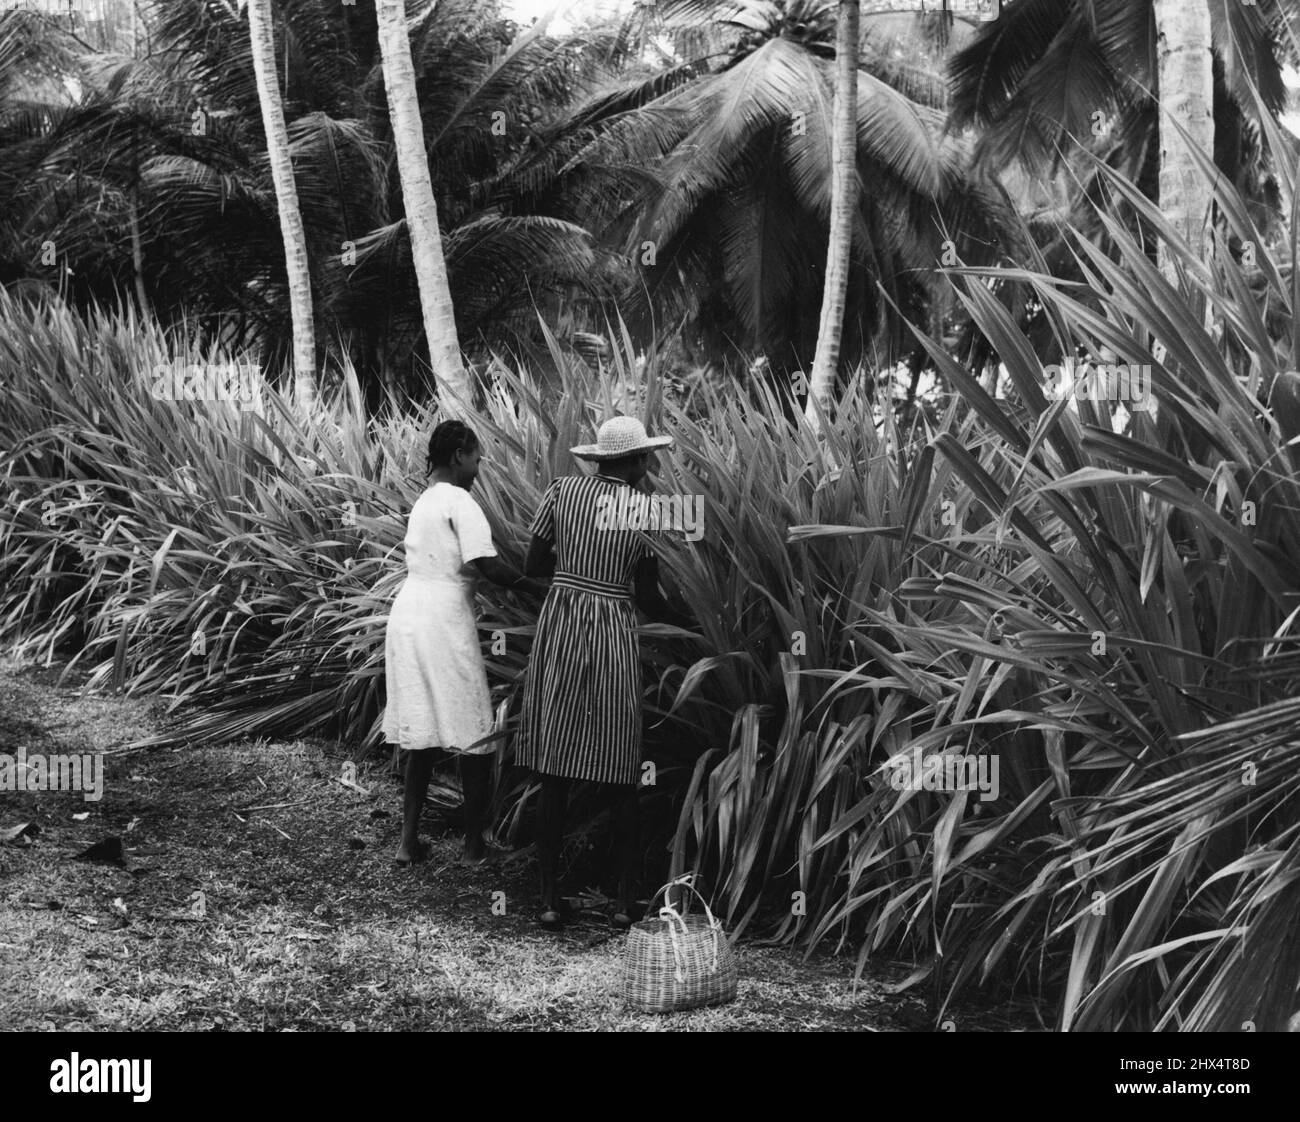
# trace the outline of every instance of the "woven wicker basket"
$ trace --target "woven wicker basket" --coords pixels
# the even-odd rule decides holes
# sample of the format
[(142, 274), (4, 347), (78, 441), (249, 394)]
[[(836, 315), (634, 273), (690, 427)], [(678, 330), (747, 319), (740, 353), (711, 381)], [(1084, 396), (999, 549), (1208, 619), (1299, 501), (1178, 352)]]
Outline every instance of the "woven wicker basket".
[(646, 1012), (666, 1012), (729, 1002), (735, 998), (737, 990), (737, 969), (735, 955), (722, 927), (692, 883), (694, 878), (688, 874), (669, 883), (658, 891), (652, 901), (679, 884), (697, 895), (704, 907), (705, 917), (681, 914), (665, 901), (656, 918), (639, 921), (630, 929), (623, 959), (623, 997), (628, 1006)]

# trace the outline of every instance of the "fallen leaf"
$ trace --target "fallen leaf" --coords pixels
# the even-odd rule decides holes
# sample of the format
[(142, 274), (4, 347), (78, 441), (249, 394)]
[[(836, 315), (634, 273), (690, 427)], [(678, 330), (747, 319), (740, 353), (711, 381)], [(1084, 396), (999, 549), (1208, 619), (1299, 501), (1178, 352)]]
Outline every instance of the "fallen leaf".
[[(0, 842), (11, 844), (19, 844), (19, 840), (25, 838), (33, 838), (39, 834), (40, 828), (36, 823), (24, 822), (16, 826), (0, 831)], [(21, 844), (29, 844), (28, 841)]]
[(71, 859), (95, 862), (112, 863), (125, 866), (127, 862), (121, 838), (115, 835), (102, 839), (76, 855)]

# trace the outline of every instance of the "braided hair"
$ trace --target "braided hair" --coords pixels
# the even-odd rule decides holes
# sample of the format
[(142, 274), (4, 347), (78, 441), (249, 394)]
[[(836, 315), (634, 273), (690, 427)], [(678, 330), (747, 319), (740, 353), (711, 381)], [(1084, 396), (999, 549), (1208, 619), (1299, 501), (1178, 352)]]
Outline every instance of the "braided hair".
[(426, 474), (431, 474), (436, 468), (448, 466), (457, 452), (470, 453), (480, 445), (477, 436), (469, 427), (459, 420), (448, 420), (440, 423), (433, 431), (428, 446)]

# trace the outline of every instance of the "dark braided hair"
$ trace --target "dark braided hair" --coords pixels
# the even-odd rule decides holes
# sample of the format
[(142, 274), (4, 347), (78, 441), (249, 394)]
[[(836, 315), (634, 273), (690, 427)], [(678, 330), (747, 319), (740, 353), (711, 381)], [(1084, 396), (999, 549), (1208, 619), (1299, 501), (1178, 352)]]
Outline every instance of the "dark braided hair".
[(428, 446), (426, 474), (431, 474), (435, 468), (448, 466), (457, 452), (471, 453), (480, 445), (477, 436), (469, 427), (459, 420), (448, 420), (440, 423), (433, 431)]

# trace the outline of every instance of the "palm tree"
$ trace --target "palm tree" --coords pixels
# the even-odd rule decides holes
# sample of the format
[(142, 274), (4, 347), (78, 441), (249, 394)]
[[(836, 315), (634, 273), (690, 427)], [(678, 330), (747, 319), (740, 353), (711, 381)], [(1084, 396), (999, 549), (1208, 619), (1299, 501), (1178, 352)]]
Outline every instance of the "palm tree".
[[(607, 233), (646, 176), (634, 142), (616, 159), (597, 149), (598, 138), (620, 129), (629, 136), (628, 107), (637, 97), (618, 91), (614, 76), (631, 52), (614, 29), (594, 28), (560, 39), (549, 37), (541, 21), (525, 31), (499, 16), (491, 0), (444, 0), (409, 31), (422, 121), (451, 294), (462, 348), (480, 352), (501, 347), (551, 360), (538, 320), (539, 310), (553, 325), (598, 323), (629, 269)], [(414, 252), (404, 219), (381, 224), (356, 241), (357, 267), (348, 280), (348, 292), (358, 309), (375, 308), (378, 316), (390, 316)], [(387, 142), (387, 118), (373, 128)], [(645, 77), (625, 84), (652, 84)]]
[(438, 209), (431, 182), (403, 0), (375, 0), (385, 86), (392, 125), (393, 144), (396, 152), (431, 365), (436, 384), (449, 390), (457, 403), (469, 403), (469, 382), (461, 354), (438, 221)]
[[(637, 295), (643, 331), (652, 311), (662, 329), (682, 322), (685, 342), (700, 357), (727, 362), (739, 353), (762, 351), (778, 381), (787, 384), (815, 358), (826, 280), (828, 227), (832, 204), (836, 9), (829, 0), (742, 0), (721, 10), (703, 0), (664, 4), (666, 19), (713, 19), (713, 56), (690, 60), (695, 74), (647, 104), (659, 128), (644, 138), (660, 182), (648, 193), (627, 247), (642, 268)], [(915, 344), (905, 322), (927, 317), (938, 265), (993, 260), (1001, 254), (1010, 202), (990, 175), (970, 175), (967, 143), (944, 135), (943, 86), (896, 66), (893, 50), (864, 35), (857, 54), (857, 103), (853, 117), (857, 178), (869, 186), (853, 204), (840, 358), (851, 362), (873, 349), (884, 364)]]
[(853, 216), (857, 204), (856, 125), (859, 30), (859, 0), (840, 0), (837, 26), (833, 133), (831, 139), (832, 170), (830, 224), (825, 281), (815, 356), (806, 409), (806, 418), (815, 428), (820, 425), (818, 408), (824, 411), (829, 409), (838, 361), (849, 274)]
[(306, 239), (299, 209), (288, 135), (276, 72), (274, 38), (270, 0), (248, 0), (249, 35), (269, 162), (272, 173), (284, 247), (293, 330), (295, 390), (305, 405), (314, 401), (316, 360), (311, 281)]
[[(226, 348), (261, 350), (268, 365), (288, 367), (293, 351), (280, 219), (264, 141), (248, 22), (234, 5), (203, 0), (169, 0), (151, 11), (150, 38), (159, 48), (138, 61), (95, 52), (48, 21), (19, 12), (0, 15), (0, 77), (30, 70), (0, 111), (0, 282), (60, 283), (78, 304), (114, 302), (135, 275), (138, 300), (168, 324), (182, 317)], [(605, 323), (604, 307), (630, 272), (618, 248), (624, 228), (606, 237), (646, 178), (631, 110), (673, 83), (671, 74), (621, 72), (637, 49), (610, 26), (559, 39), (518, 30), (486, 0), (445, 0), (425, 6), (410, 28), (417, 89), (460, 344), (469, 353), (500, 349), (549, 358), (537, 313), (568, 335)], [(421, 302), (392, 143), (375, 8), (311, 0), (275, 9), (281, 91), (310, 266), (314, 317), (323, 346), (348, 355), (377, 406), (381, 380), (416, 393), (425, 385), (413, 362), (424, 341)], [(31, 229), (47, 231), (58, 247), (57, 267), (32, 254)], [(627, 150), (613, 159), (595, 150), (600, 136), (621, 131)], [(109, 231), (132, 228), (133, 200), (138, 239), (121, 239)], [(75, 75), (81, 92), (71, 96), (60, 79)]]
[[(0, 153), (0, 283), (54, 287), (80, 306), (114, 304), (133, 282), (137, 303), (170, 323), (184, 315), (214, 338), (220, 317), (231, 323), (234, 311), (249, 328), (227, 343), (238, 350), (261, 348), (269, 366), (288, 365), (292, 351), (279, 343), (290, 331), (285, 269), (276, 265), (284, 253), (275, 193), (264, 161), (251, 162), (263, 147), (260, 133), (250, 145), (231, 145), (230, 130), (209, 115), (196, 136), (192, 82), (159, 66), (160, 55), (146, 61), (94, 52), (55, 23), (15, 12), (0, 16)], [(238, 115), (241, 130), (253, 132), (260, 113), (250, 55), (248, 60), (249, 98)], [(31, 231), (58, 253), (33, 255)], [(125, 240), (107, 231), (124, 229), (131, 235)]]
[[(1003, 4), (999, 20), (983, 25), (949, 63), (953, 95), (950, 128), (976, 130), (976, 155), (983, 166), (1002, 169), (1016, 164), (1040, 180), (1045, 170), (1061, 173), (1064, 160), (1079, 149), (1091, 149), (1154, 197), (1190, 213), (1209, 201), (1186, 180), (1192, 198), (1179, 201), (1172, 183), (1161, 189), (1161, 151), (1170, 157), (1169, 175), (1181, 177), (1188, 151), (1173, 118), (1248, 198), (1268, 204), (1274, 197), (1258, 125), (1258, 105), (1273, 115), (1284, 107), (1287, 95), (1281, 72), (1281, 58), (1296, 56), (1284, 0), (1261, 0), (1256, 4), (1166, 0), (1016, 0)], [(1207, 103), (1212, 109), (1213, 122), (1204, 120)], [(1205, 216), (1187, 220), (1199, 226)]]
[[(661, 328), (688, 310), (726, 356), (729, 339), (768, 353), (774, 366), (806, 370), (814, 358), (830, 206), (834, 7), (824, 2), (789, 3), (770, 19), (762, 6), (683, 38), (706, 53), (647, 64), (634, 36), (603, 30), (562, 39), (520, 31), (501, 18), (490, 0), (445, 0), (421, 7), (409, 29), (420, 114), (458, 340), (469, 353), (505, 346), (546, 355), (537, 317), (570, 319), (572, 332), (599, 329), (612, 296), (634, 279), (624, 251), (629, 239)], [(271, 267), (283, 251), (275, 192), (266, 166), (248, 24), (231, 6), (206, 0), (170, 0), (154, 10), (153, 38), (162, 49), (130, 70), (99, 67), (82, 105), (61, 116), (34, 110), (21, 135), (0, 133), (0, 270), (35, 276), (28, 248), (6, 237), (44, 207), (68, 218), (60, 246), (72, 246), (79, 299), (99, 299), (142, 271), (149, 303), (164, 321), (192, 313), (230, 346), (258, 345), (289, 357), (285, 272)], [(306, 0), (278, 9), (282, 93), (322, 343), (349, 353), (369, 387), (382, 371), (402, 380), (425, 320), (398, 179), (374, 8)], [(902, 320), (877, 293), (877, 279), (907, 316), (925, 315), (931, 276), (948, 230), (963, 261), (994, 256), (999, 188), (966, 175), (964, 144), (942, 137), (942, 83), (863, 37), (858, 113), (858, 171), (872, 186), (856, 207), (842, 346), (847, 361), (878, 341), (887, 350), (912, 342)], [(139, 163), (139, 271), (123, 243), (105, 238), (92, 219), (108, 205), (117, 228), (128, 228), (131, 175)], [(84, 143), (69, 130), (94, 102), (94, 130)], [(766, 143), (780, 154), (761, 178), (748, 173)], [(196, 96), (208, 125), (202, 136), (190, 133)], [(720, 134), (722, 163), (710, 170), (705, 154)], [(740, 90), (735, 114), (719, 117), (721, 101)], [(746, 75), (760, 79), (753, 97), (743, 94)], [(759, 242), (747, 235), (746, 222), (768, 231)], [(12, 172), (35, 175), (6, 191)], [(23, 217), (6, 222), (10, 198)], [(74, 199), (100, 199), (97, 207), (68, 204)], [(52, 144), (60, 163), (41, 162)]]
[[(1162, 209), (1180, 235), (1186, 240), (1196, 257), (1200, 256), (1213, 195), (1211, 182), (1199, 172), (1194, 152), (1214, 153), (1213, 91), (1210, 8), (1206, 0), (1152, 0), (1158, 46), (1158, 87), (1161, 100), (1159, 198)], [(1160, 241), (1158, 253), (1161, 270), (1171, 282), (1175, 280), (1174, 259), (1166, 242)]]

